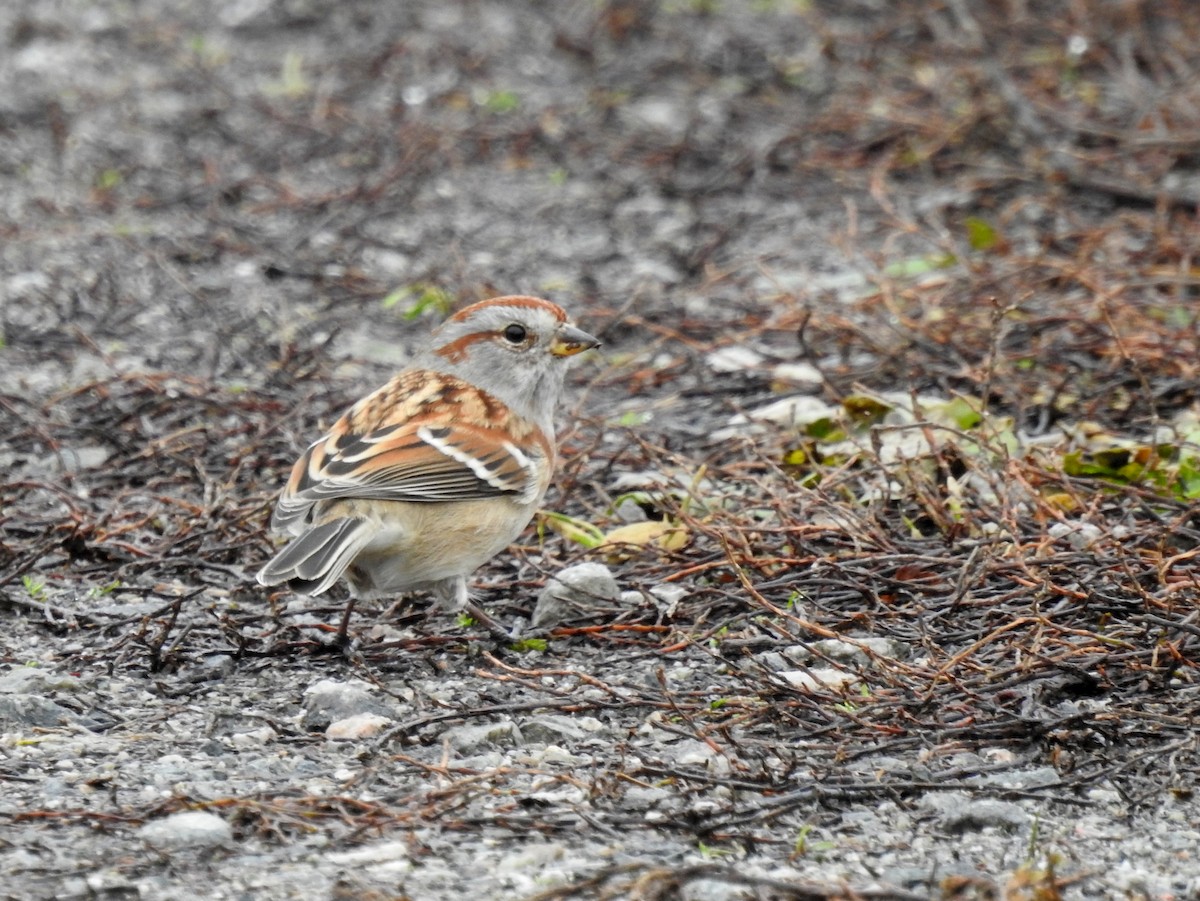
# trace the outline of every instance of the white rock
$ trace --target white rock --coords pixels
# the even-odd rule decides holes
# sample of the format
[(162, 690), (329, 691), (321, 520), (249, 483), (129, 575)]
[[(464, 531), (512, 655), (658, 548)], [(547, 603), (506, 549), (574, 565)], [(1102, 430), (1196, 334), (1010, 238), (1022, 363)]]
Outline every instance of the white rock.
[(325, 733), (326, 737), (333, 740), (351, 740), (365, 738), (378, 734), (385, 726), (393, 721), (389, 718), (379, 714), (370, 712), (353, 715), (333, 722), (327, 727)]
[(810, 386), (818, 386), (824, 383), (821, 372), (815, 367), (807, 363), (778, 363), (770, 369), (772, 380), (788, 382), (795, 385)]
[(161, 848), (208, 847), (230, 844), (233, 839), (231, 827), (219, 816), (205, 811), (183, 811), (146, 824), (138, 830), (139, 836), (150, 845)]
[(410, 855), (410, 849), (408, 843), (401, 841), (387, 841), (356, 848), (342, 852), (332, 852), (325, 857), (329, 862), (342, 866), (375, 864), (409, 859)]
[(1102, 530), (1094, 524), (1085, 522), (1068, 523), (1062, 522), (1056, 522), (1049, 527), (1047, 531), (1049, 536), (1056, 539), (1065, 537), (1070, 546), (1076, 550), (1085, 550), (1091, 548), (1102, 536)]
[(514, 871), (523, 872), (542, 867), (549, 863), (561, 859), (565, 853), (565, 846), (552, 842), (531, 842), (504, 856), (497, 863), (495, 868), (499, 871)]
[(274, 741), (278, 736), (274, 729), (266, 724), (256, 729), (233, 733), (229, 738), (230, 744), (234, 747), (241, 748), (260, 747)]
[(711, 746), (703, 742), (692, 740), (686, 740), (678, 744), (675, 749), (675, 762), (682, 766), (695, 766), (704, 767), (717, 753)]
[(682, 138), (686, 132), (689, 120), (689, 113), (684, 101), (665, 97), (655, 97), (651, 96), (634, 103), (629, 104), (622, 107), (623, 118), (632, 126), (652, 129), (671, 137)]
[(45, 694), (58, 690), (74, 692), (80, 690), (80, 684), (78, 678), (33, 666), (21, 666), (0, 674), (0, 694), (29, 694), (38, 693)]
[(719, 349), (707, 355), (706, 362), (713, 371), (721, 373), (741, 372), (758, 368), (763, 362), (763, 357), (755, 351), (746, 347), (735, 345)]
[(351, 679), (343, 682), (335, 680), (324, 679), (304, 689), (304, 694), (309, 704), (322, 704), (343, 699), (348, 696), (357, 697), (369, 694), (373, 691), (373, 686), (363, 680)]
[(620, 592), (618, 600), (623, 608), (632, 608), (638, 606), (645, 600), (645, 596), (641, 591), (635, 590), (624, 590)]
[(669, 792), (661, 787), (653, 786), (639, 786), (635, 785), (627, 790), (622, 799), (624, 808), (632, 811), (647, 810), (659, 803), (668, 801), (674, 796)]
[(751, 421), (760, 422), (768, 422), (786, 426), (812, 423), (822, 419), (840, 417), (840, 410), (816, 397), (807, 395), (799, 395), (782, 399), (749, 412), (748, 416)]
[(532, 762), (538, 765), (552, 765), (578, 767), (586, 762), (585, 758), (575, 755), (557, 745), (547, 745), (544, 749), (531, 755)]
[(812, 668), (803, 670), (785, 671), (776, 674), (794, 687), (809, 690), (839, 688), (857, 681), (858, 677), (853, 674), (830, 668)]
[(824, 639), (813, 642), (811, 646), (797, 645), (786, 648), (783, 652), (787, 658), (796, 662), (806, 662), (815, 658), (819, 654), (836, 661), (844, 663), (870, 664), (872, 655), (890, 659), (901, 658), (904, 653), (904, 645), (894, 639), (870, 636), (858, 637), (849, 636), (848, 640), (834, 639)]
[(659, 609), (667, 616), (673, 616), (680, 601), (690, 593), (688, 588), (679, 584), (665, 583), (654, 586), (648, 590), (653, 597)]

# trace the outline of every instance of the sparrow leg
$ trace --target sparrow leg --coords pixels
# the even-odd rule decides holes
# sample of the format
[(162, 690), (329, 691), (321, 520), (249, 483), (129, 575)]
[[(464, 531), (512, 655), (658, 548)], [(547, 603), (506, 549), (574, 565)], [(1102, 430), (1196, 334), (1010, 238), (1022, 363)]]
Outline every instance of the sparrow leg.
[(467, 608), (470, 600), (469, 592), (465, 576), (456, 576), (434, 584), (432, 588), (438, 600), (438, 605), (447, 613), (457, 613)]
[(485, 627), (492, 636), (499, 641), (510, 642), (513, 637), (502, 625), (471, 600), (465, 576), (459, 576), (442, 582), (435, 586), (434, 590), (439, 599), (439, 605), (448, 613), (466, 612), (475, 622)]
[(476, 604), (468, 601), (464, 608), (474, 621), (485, 627), (495, 640), (510, 643), (514, 640), (514, 634), (505, 628), (489, 614)]
[(348, 628), (353, 610), (357, 599), (352, 595), (346, 604), (336, 638), (338, 645), (345, 647), (349, 643), (348, 634)]

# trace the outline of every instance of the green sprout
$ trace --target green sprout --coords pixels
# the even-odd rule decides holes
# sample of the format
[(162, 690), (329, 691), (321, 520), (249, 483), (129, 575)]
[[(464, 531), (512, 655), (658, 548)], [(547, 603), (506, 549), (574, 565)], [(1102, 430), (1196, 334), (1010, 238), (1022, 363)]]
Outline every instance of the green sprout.
[(44, 600), (46, 586), (44, 581), (28, 574), (22, 576), (22, 583), (26, 591), (33, 600)]
[(548, 640), (540, 638), (524, 638), (515, 642), (510, 646), (513, 651), (518, 653), (529, 652), (543, 652), (547, 650), (548, 646)]
[(447, 315), (453, 307), (453, 298), (444, 290), (436, 286), (420, 283), (403, 286), (392, 291), (381, 300), (382, 309), (390, 309), (405, 301), (410, 301), (401, 315), (406, 321), (418, 318), (428, 310), (432, 310), (441, 316)]

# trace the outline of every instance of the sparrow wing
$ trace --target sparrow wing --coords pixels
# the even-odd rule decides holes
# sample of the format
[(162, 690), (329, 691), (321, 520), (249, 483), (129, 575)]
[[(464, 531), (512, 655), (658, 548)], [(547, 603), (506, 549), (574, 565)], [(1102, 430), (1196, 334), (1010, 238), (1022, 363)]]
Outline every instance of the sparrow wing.
[(414, 378), (410, 371), (351, 409), (326, 436), (311, 445), (296, 463), (272, 519), (272, 526), (283, 532), (311, 522), (316, 504), (333, 499), (371, 499), (428, 503), (468, 500), (505, 495), (528, 504), (543, 493), (550, 476), (551, 447), (541, 431), (483, 392), (440, 374), (425, 380), (436, 389), (436, 395), (423, 396), (424, 383), (396, 397), (396, 381)]

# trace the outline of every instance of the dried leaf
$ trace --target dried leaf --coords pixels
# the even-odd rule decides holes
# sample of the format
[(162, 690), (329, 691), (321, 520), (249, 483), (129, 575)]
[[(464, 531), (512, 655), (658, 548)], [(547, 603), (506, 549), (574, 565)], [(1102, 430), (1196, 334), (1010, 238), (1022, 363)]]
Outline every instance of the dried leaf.
[(620, 526), (608, 532), (600, 544), (607, 552), (607, 556), (610, 561), (620, 561), (634, 556), (630, 549), (652, 545), (664, 551), (673, 551), (681, 549), (689, 543), (690, 536), (686, 526), (668, 521), (650, 520)]

